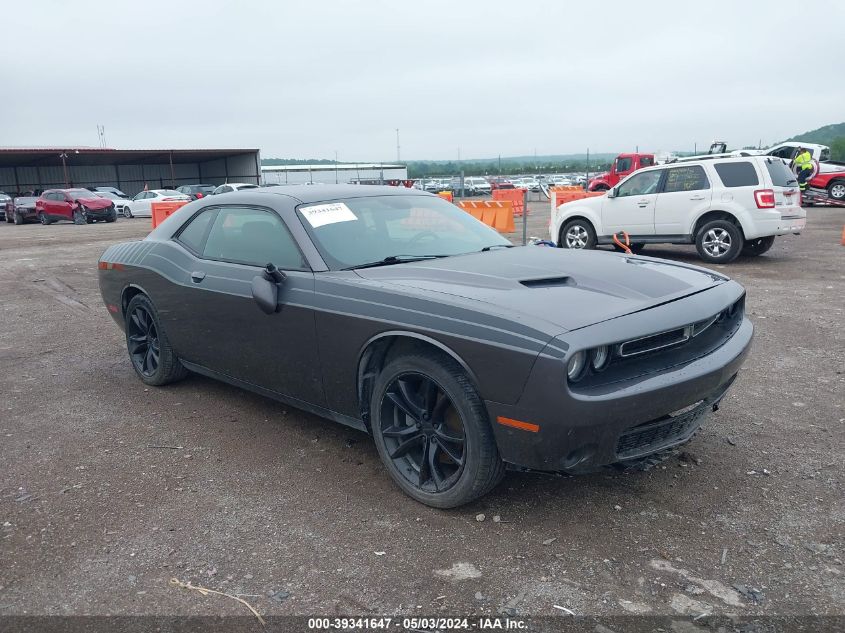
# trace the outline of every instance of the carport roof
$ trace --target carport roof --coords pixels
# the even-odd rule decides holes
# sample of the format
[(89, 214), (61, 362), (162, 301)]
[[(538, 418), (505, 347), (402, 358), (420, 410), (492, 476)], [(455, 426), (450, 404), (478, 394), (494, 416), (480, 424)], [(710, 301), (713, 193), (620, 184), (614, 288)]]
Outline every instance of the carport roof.
[(81, 147), (44, 147), (40, 148), (0, 148), (0, 167), (27, 167), (57, 165), (62, 165), (62, 153), (66, 154), (67, 163), (90, 165), (152, 164), (172, 163), (176, 164), (205, 162), (243, 154), (257, 154), (259, 149), (163, 149), (141, 150), (123, 150)]

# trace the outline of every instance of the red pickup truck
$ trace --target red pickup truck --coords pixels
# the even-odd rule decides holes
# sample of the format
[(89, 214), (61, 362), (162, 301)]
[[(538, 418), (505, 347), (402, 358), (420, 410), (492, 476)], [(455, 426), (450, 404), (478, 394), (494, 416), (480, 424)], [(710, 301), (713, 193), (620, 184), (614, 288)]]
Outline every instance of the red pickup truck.
[(838, 202), (845, 202), (845, 163), (841, 162), (827, 161), (819, 164), (819, 172), (809, 182), (810, 187), (817, 189), (821, 189), (826, 190), (830, 198)]
[(609, 172), (597, 175), (588, 182), (587, 191), (606, 191), (618, 184), (621, 180), (638, 169), (655, 165), (655, 156), (652, 154), (630, 153), (624, 153), (617, 156)]

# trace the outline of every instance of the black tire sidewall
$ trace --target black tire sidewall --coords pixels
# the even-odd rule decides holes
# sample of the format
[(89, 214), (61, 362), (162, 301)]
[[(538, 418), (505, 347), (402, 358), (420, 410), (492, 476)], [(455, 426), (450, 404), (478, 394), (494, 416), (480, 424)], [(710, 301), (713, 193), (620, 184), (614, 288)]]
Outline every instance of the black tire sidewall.
[[(582, 219), (572, 219), (574, 220), (569, 220), (564, 223), (559, 235), (559, 246), (562, 248), (572, 250), (586, 250), (595, 248), (597, 242), (595, 230), (590, 222)], [(569, 229), (576, 225), (582, 226), (586, 230), (588, 237), (586, 245), (581, 249), (571, 249), (566, 245), (565, 236)]]
[(126, 317), (125, 337), (127, 345), (127, 354), (129, 354), (129, 335), (128, 318), (139, 305), (146, 310), (154, 322), (159, 343), (159, 364), (152, 376), (145, 376), (135, 365), (130, 355), (129, 360), (138, 377), (147, 385), (156, 386), (164, 385), (177, 379), (184, 374), (184, 370), (168, 340), (166, 333), (162, 326), (156, 309), (149, 297), (143, 294), (138, 294), (130, 300), (126, 310)]
[[(486, 489), (479, 492), (477, 482), (483, 475), (485, 450), (489, 451), (492, 445), (498, 460), (495, 443), (481, 398), (473, 392), (468, 399), (466, 389), (453, 377), (457, 364), (452, 360), (425, 353), (414, 353), (395, 358), (384, 367), (375, 381), (370, 403), (370, 417), (371, 429), (379, 456), (395, 483), (408, 495), (424, 504), (439, 508), (452, 508), (469, 502), (484, 494)], [(465, 463), (458, 482), (449, 489), (440, 493), (431, 493), (418, 489), (400, 473), (388, 454), (381, 432), (381, 403), (388, 385), (398, 376), (411, 372), (425, 375), (435, 381), (443, 392), (449, 397), (462, 420), (465, 436)]]
[[(726, 220), (715, 220), (709, 222), (702, 226), (697, 235), (695, 240), (696, 248), (701, 259), (708, 263), (715, 264), (723, 264), (730, 263), (738, 257), (744, 245), (744, 240), (741, 229), (731, 222)], [(708, 253), (703, 246), (703, 241), (707, 232), (714, 228), (721, 228), (727, 231), (731, 238), (731, 246), (722, 257), (714, 257)]]

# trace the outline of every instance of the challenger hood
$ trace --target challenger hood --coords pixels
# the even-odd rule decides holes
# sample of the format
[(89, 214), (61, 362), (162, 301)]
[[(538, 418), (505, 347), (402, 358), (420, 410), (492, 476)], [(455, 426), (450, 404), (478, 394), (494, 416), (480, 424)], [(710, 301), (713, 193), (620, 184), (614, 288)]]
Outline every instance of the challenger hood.
[(412, 294), (429, 295), (439, 293), (463, 299), (470, 304), (484, 304), (487, 311), (518, 319), (542, 320), (561, 330), (573, 330), (676, 300), (728, 281), (726, 277), (705, 269), (652, 258), (630, 256), (602, 251), (582, 251), (528, 246), (359, 270), (358, 275), (369, 280), (399, 287)]

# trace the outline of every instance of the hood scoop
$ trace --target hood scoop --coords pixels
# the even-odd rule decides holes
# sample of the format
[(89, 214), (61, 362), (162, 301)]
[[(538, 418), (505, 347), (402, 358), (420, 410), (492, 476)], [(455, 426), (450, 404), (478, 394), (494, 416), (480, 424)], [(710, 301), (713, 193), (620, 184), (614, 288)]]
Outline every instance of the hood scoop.
[(533, 279), (521, 280), (520, 283), (527, 288), (547, 288), (571, 286), (575, 286), (577, 285), (574, 279), (569, 276), (560, 276), (556, 277), (552, 277)]

